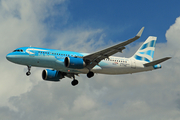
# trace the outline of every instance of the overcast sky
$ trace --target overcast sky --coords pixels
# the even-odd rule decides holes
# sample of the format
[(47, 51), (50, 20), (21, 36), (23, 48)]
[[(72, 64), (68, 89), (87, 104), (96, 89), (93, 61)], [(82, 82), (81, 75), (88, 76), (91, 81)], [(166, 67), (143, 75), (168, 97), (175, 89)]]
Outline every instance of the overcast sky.
[[(137, 1), (131, 0), (52, 0), (0, 0), (0, 38), (1, 42), (0, 47), (0, 70), (1, 74), (0, 87), (0, 119), (5, 120), (97, 120), (151, 120), (180, 120), (180, 115), (180, 53), (180, 17), (179, 10), (180, 1), (165, 0), (167, 1), (147, 0), (146, 1), (140, 0)], [(122, 54), (115, 54), (119, 56), (131, 57), (146, 38), (151, 35), (158, 37), (154, 59), (159, 59), (163, 57), (171, 57), (173, 58), (161, 64), (163, 69), (129, 75), (96, 75), (89, 80), (84, 74), (77, 77), (79, 84), (73, 88), (71, 85), (71, 79), (67, 78), (55, 83), (42, 80), (41, 75), (43, 68), (32, 68), (32, 74), (28, 78), (25, 74), (27, 70), (26, 66), (16, 65), (6, 60), (5, 55), (19, 47), (28, 46), (42, 47), (47, 48), (76, 51), (81, 52), (92, 52), (110, 46), (128, 39), (135, 36), (143, 25), (145, 28), (142, 37), (134, 43), (128, 45)]]

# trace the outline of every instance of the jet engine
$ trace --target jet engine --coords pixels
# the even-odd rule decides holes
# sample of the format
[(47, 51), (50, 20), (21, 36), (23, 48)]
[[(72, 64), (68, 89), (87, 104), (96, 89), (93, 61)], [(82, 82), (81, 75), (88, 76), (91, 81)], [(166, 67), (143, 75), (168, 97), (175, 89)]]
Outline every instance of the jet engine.
[(79, 69), (83, 69), (85, 66), (86, 65), (82, 58), (72, 57), (66, 57), (64, 61), (64, 63), (65, 67), (70, 68)]
[(60, 71), (45, 69), (47, 70), (43, 70), (42, 72), (42, 76), (43, 80), (50, 81), (61, 81), (59, 79), (65, 78), (64, 77), (64, 76)]

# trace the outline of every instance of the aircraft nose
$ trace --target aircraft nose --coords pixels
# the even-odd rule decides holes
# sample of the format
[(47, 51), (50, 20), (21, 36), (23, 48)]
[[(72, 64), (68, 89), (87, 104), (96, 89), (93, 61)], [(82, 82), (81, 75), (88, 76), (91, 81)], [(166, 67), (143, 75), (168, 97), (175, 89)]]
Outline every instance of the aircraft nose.
[(6, 55), (6, 59), (10, 61), (11, 61), (16, 57), (10, 53)]

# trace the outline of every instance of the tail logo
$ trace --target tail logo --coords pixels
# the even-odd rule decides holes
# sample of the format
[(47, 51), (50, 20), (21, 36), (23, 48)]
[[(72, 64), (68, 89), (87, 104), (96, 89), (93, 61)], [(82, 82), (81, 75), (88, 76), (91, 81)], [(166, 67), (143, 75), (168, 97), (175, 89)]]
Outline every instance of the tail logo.
[(153, 59), (154, 53), (156, 42), (156, 37), (153, 37), (151, 36), (147, 38), (147, 39), (135, 54), (134, 57), (136, 60), (144, 61), (149, 62), (151, 62)]

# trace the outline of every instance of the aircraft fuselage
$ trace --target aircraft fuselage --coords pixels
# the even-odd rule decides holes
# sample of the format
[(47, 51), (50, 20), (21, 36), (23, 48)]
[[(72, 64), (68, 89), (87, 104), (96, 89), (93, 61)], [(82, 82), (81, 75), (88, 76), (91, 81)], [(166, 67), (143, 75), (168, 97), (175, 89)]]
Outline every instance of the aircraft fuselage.
[[(77, 57), (81, 58), (86, 55), (88, 55), (88, 53), (81, 53), (69, 51), (56, 50), (52, 49), (48, 49), (31, 47), (23, 47), (17, 49), (11, 53), (10, 53), (6, 56), (8, 60), (14, 63), (22, 65), (26, 65), (38, 67), (48, 68), (52, 68), (59, 71), (70, 73), (78, 73), (76, 74), (82, 73), (86, 74), (90, 71), (86, 68), (80, 69), (73, 69), (65, 67), (64, 63), (64, 59), (67, 57), (71, 56), (72, 57)], [(95, 72), (93, 73), (108, 74), (126, 74), (138, 72), (143, 71), (153, 70), (155, 68), (151, 67), (145, 68), (140, 60), (140, 62), (138, 62), (131, 58), (117, 57), (111, 56), (108, 58), (103, 59), (98, 65), (96, 65), (91, 71)]]

